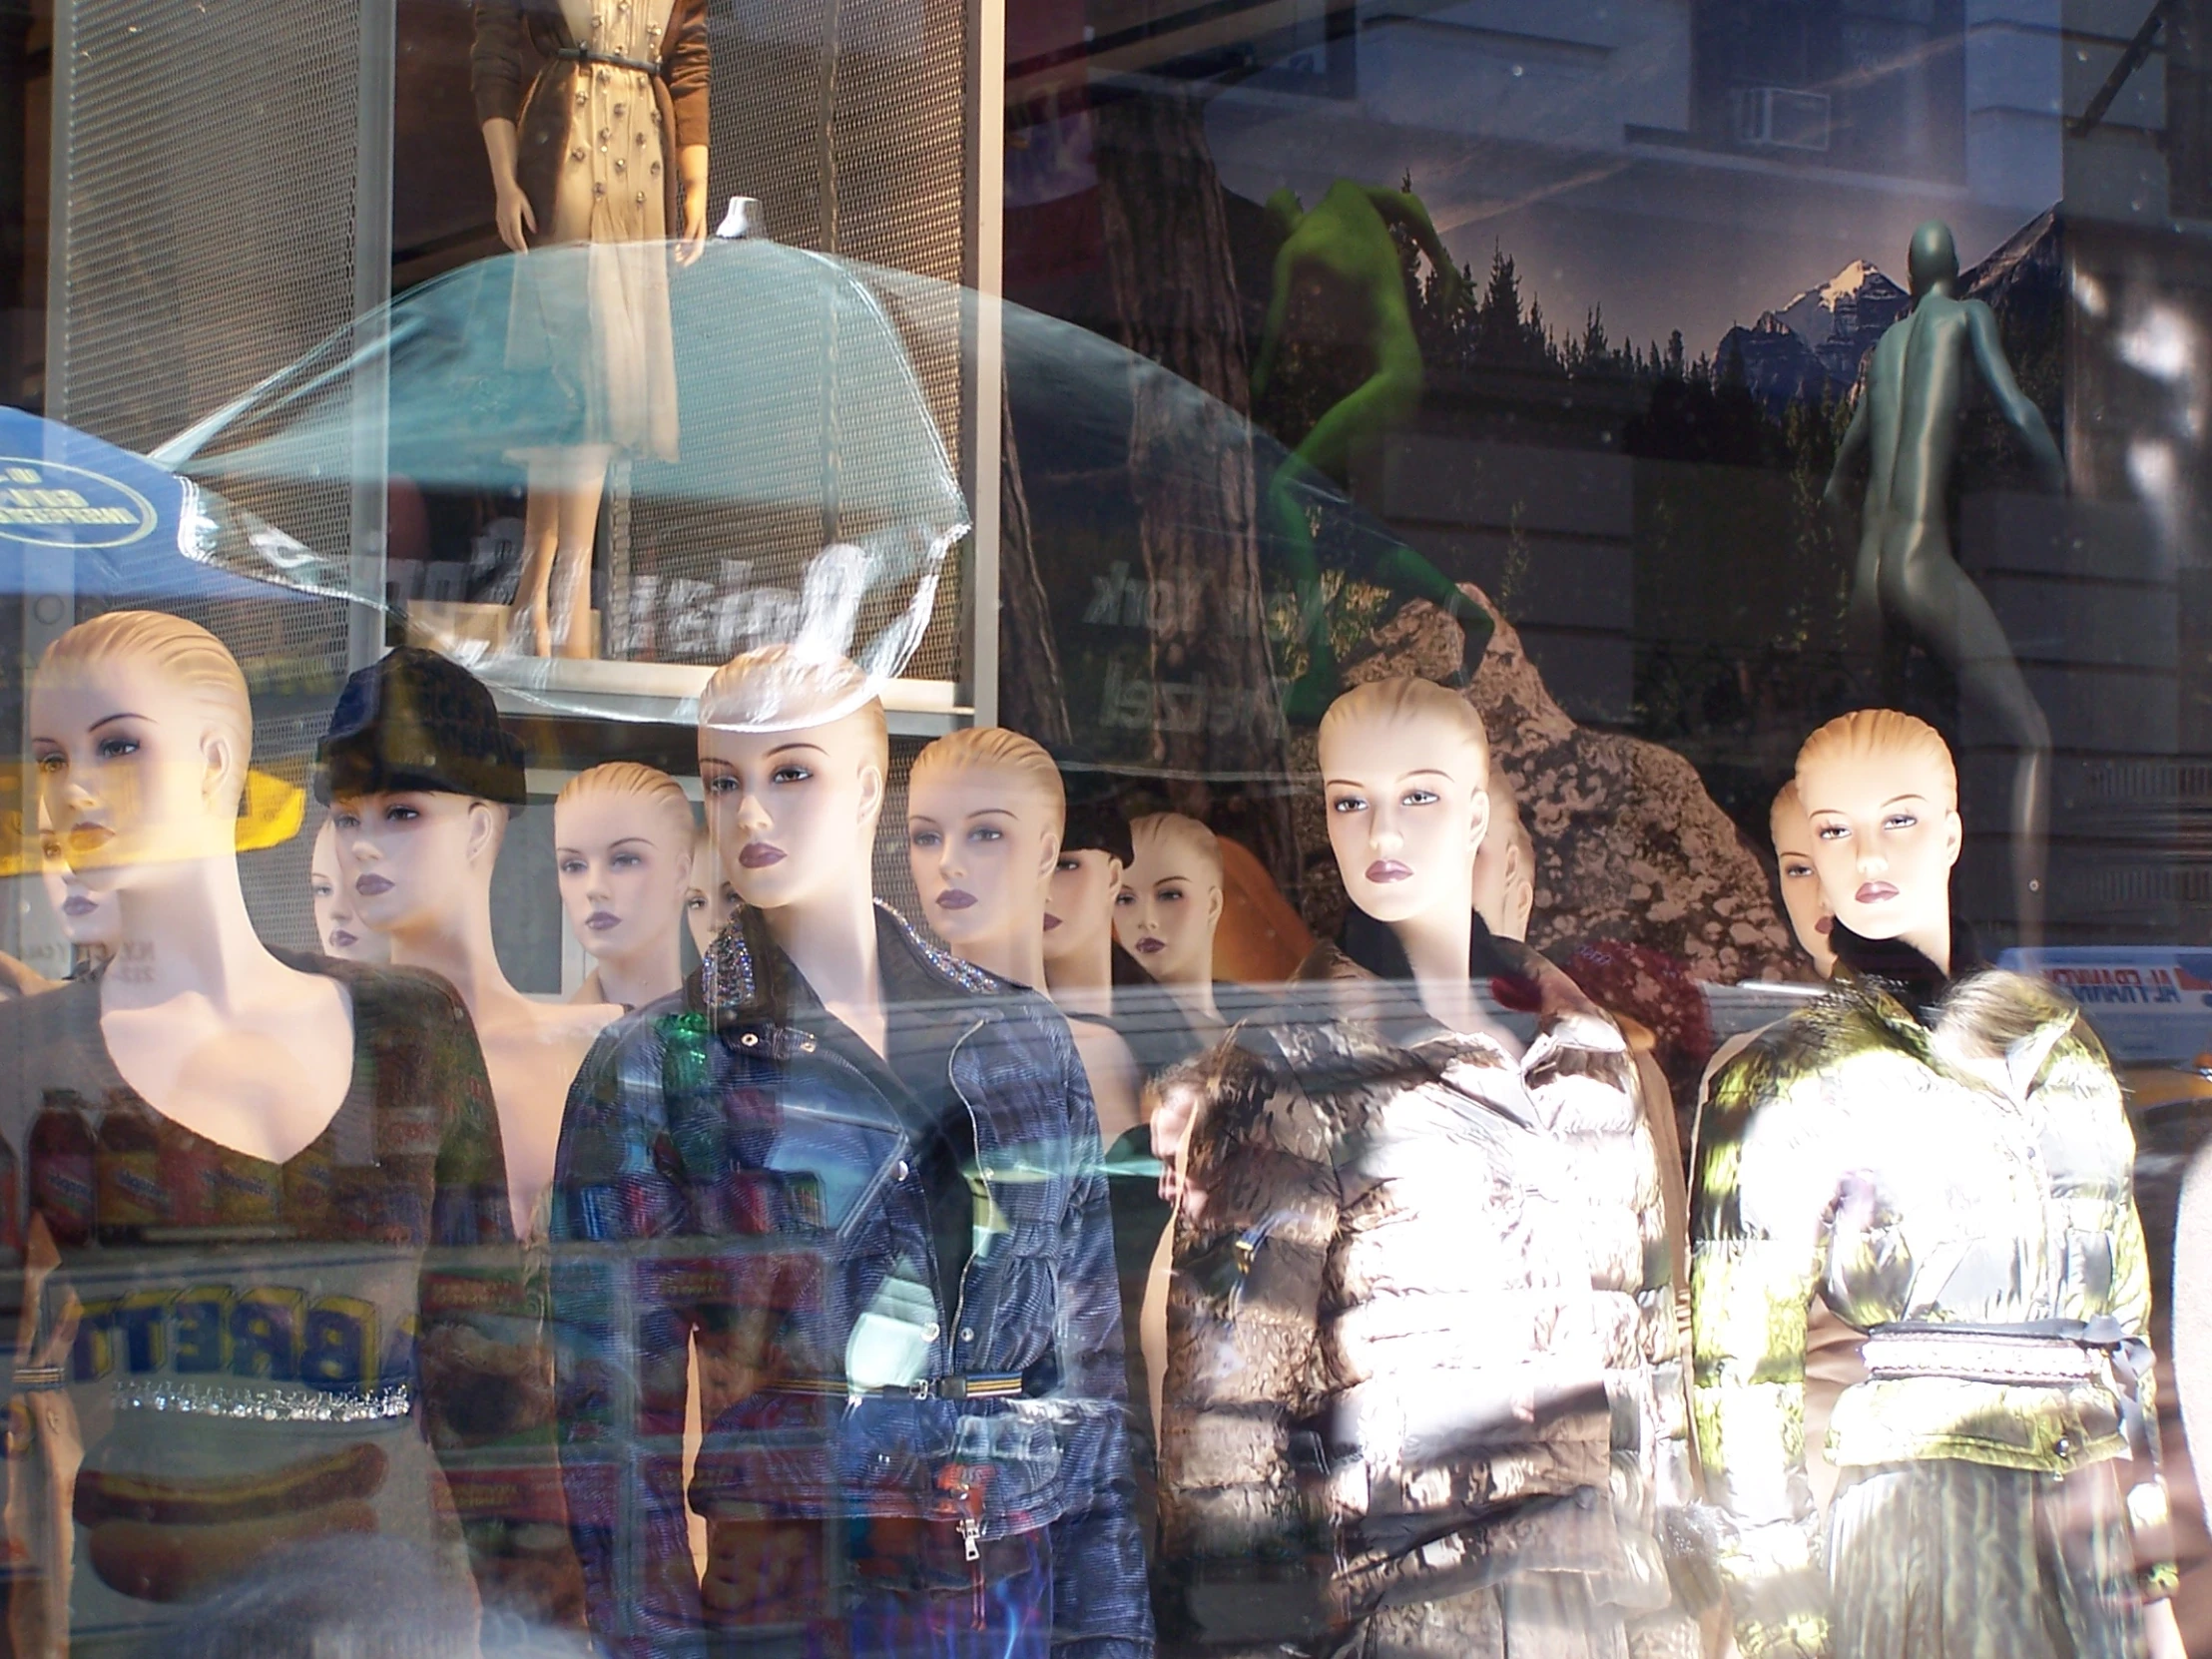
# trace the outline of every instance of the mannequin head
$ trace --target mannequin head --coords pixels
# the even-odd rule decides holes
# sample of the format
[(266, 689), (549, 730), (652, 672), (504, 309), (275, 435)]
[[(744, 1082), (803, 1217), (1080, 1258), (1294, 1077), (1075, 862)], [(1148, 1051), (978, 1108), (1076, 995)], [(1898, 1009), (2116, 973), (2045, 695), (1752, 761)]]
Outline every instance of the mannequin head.
[(1048, 884), (1055, 868), (1065, 817), (1064, 789), (1051, 755), (1033, 741), (1001, 727), (959, 730), (926, 746), (916, 759), (908, 779), (906, 818), (908, 862), (926, 918), (956, 954), (1024, 984), (1023, 971), (1041, 981), (1043, 924)]
[(238, 810), (251, 756), (252, 716), (245, 679), (231, 653), (208, 631), (183, 619), (155, 612), (119, 611), (76, 625), (49, 646), (30, 689), (31, 738), (44, 811), (74, 877), (91, 895), (166, 882), (202, 860), (234, 859)]
[(1493, 936), (1525, 942), (1533, 905), (1534, 846), (1520, 814), (1512, 780), (1492, 756), (1488, 778), (1489, 828), (1475, 850), (1472, 866), (1472, 903)]
[(1087, 961), (1110, 968), (1116, 905), (1126, 872), (1136, 857), (1129, 826), (1114, 803), (1102, 794), (1099, 799), (1071, 803), (1047, 893), (1043, 945), (1048, 970)]
[(723, 874), (741, 900), (769, 915), (869, 896), (874, 831), (884, 800), (888, 763), (887, 730), (880, 702), (869, 695), (865, 674), (846, 660), (806, 659), (781, 644), (747, 652), (718, 669), (700, 696), (700, 774)]
[(1336, 700), (1319, 729), (1319, 751), (1330, 838), (1349, 898), (1367, 914), (1393, 927), (1428, 917), (1466, 914), (1472, 907), (1473, 868), (1490, 819), (1488, 744), (1479, 716), (1462, 698), (1431, 682), (1397, 678), (1364, 684)]
[(358, 900), (353, 885), (354, 873), (342, 855), (334, 823), (326, 818), (316, 833), (310, 859), (310, 884), (318, 945), (324, 954), (340, 959), (376, 963), (389, 961), (389, 942), (384, 936), (369, 930), (356, 913)]
[(691, 871), (684, 898), (686, 922), (696, 951), (703, 955), (722, 928), (735, 918), (739, 902), (735, 891), (724, 877), (714, 843), (710, 822), (697, 825), (693, 833)]
[(48, 814), (42, 803), (39, 812), (42, 884), (65, 939), (72, 946), (96, 952), (99, 956), (112, 956), (122, 932), (118, 895), (112, 890), (92, 891), (69, 868), (60, 835), (52, 830)]
[(1963, 841), (1954, 767), (1946, 746), (1933, 728), (1909, 715), (1889, 710), (1862, 710), (1839, 718), (1813, 733), (1799, 752), (1795, 782), (1813, 830), (1812, 859), (1821, 885), (1839, 920), (1865, 939), (1902, 939), (1947, 971), (1950, 933), (1948, 883)]
[(1803, 806), (1794, 779), (1777, 794), (1771, 810), (1770, 825), (1779, 870), (1781, 893), (1795, 938), (1824, 978), (1831, 976), (1837, 959), (1829, 937), (1835, 914), (1824, 893), (1813, 857), (1815, 843), (1812, 823)]
[(342, 861), (351, 864), (358, 915), (372, 929), (392, 937), (395, 960), (412, 953), (409, 941), (467, 933), (476, 949), (489, 947), (489, 884), (511, 813), (527, 801), (520, 744), (502, 729), (490, 693), (463, 668), (432, 652), (404, 647), (352, 675), (341, 694), (317, 754), (315, 793), (330, 804)]
[(1954, 283), (1958, 275), (1958, 263), (1953, 239), (1949, 228), (1938, 220), (1923, 222), (1914, 232), (1909, 249), (1909, 282), (1911, 293), (1916, 299), (1939, 283)]
[(626, 761), (591, 768), (566, 783), (553, 808), (555, 860), (564, 911), (582, 949), (604, 967), (616, 963), (656, 964), (657, 979), (676, 977), (687, 890), (692, 882), (694, 824), (690, 803), (675, 780), (657, 769)]
[(1204, 985), (1211, 982), (1214, 935), (1224, 907), (1223, 866), (1217, 838), (1205, 825), (1183, 815), (1168, 813), (1139, 818), (1130, 827), (1134, 854), (1117, 895), (1114, 923), (1115, 936), (1155, 981)]

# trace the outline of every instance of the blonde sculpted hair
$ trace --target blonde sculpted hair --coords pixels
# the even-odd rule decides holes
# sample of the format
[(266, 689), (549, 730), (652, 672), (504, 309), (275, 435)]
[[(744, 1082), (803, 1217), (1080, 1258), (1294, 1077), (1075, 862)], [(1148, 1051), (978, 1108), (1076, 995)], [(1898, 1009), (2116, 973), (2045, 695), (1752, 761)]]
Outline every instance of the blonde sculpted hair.
[(50, 643), (40, 663), (40, 675), (59, 675), (73, 668), (90, 669), (123, 657), (153, 662), (170, 684), (194, 701), (233, 746), (238, 786), (243, 790), (251, 758), (253, 722), (249, 690), (241, 668), (227, 647), (209, 630), (184, 618), (152, 611), (125, 610), (106, 613), (74, 626)]
[(909, 773), (909, 787), (932, 773), (970, 767), (1002, 772), (1043, 801), (1056, 828), (1065, 828), (1065, 787), (1058, 768), (1049, 753), (1032, 739), (999, 726), (962, 728), (931, 742), (918, 754)]
[(561, 807), (598, 794), (636, 797), (647, 811), (657, 816), (666, 828), (671, 852), (687, 854), (693, 845), (695, 825), (690, 802), (675, 779), (656, 768), (633, 762), (612, 762), (596, 766), (572, 778), (559, 793), (555, 803), (556, 834)]
[(867, 726), (877, 767), (887, 774), (889, 750), (886, 717), (865, 673), (847, 659), (805, 656), (788, 644), (774, 644), (743, 653), (716, 670), (699, 696), (699, 723), (702, 727), (754, 732), (794, 730), (829, 725), (848, 716), (858, 717)]
[(1827, 760), (1858, 759), (1884, 753), (1901, 753), (1927, 762), (1941, 780), (1945, 809), (1957, 809), (1957, 780), (1952, 756), (1938, 733), (1927, 723), (1903, 712), (1883, 708), (1854, 711), (1828, 722), (1807, 739), (1797, 755), (1794, 784), (1805, 777), (1809, 769)]
[(1224, 864), (1218, 838), (1208, 827), (1196, 819), (1176, 813), (1158, 813), (1137, 818), (1130, 825), (1132, 840), (1140, 857), (1147, 842), (1178, 835), (1189, 843), (1209, 868), (1215, 887), (1223, 885)]
[(1369, 682), (1347, 691), (1332, 704), (1320, 724), (1319, 743), (1324, 746), (1351, 724), (1364, 721), (1436, 720), (1462, 737), (1473, 755), (1478, 775), (1486, 784), (1490, 765), (1489, 743), (1480, 715), (1464, 698), (1433, 682), (1412, 678), (1394, 678)]

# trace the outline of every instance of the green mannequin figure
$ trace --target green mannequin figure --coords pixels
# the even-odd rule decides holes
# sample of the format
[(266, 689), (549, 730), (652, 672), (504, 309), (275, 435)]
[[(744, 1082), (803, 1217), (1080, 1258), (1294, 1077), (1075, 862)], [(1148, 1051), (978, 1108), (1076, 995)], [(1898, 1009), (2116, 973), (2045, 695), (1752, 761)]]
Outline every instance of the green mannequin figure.
[(1949, 228), (1933, 220), (1915, 230), (1908, 259), (1913, 310), (1886, 330), (1869, 359), (1862, 389), (1823, 498), (1832, 509), (1842, 509), (1848, 475), (1865, 458), (1868, 472), (1849, 618), (1859, 649), (1877, 657), (1886, 626), (1953, 672), (1961, 691), (1997, 721), (2016, 751), (2010, 821), (2016, 911), (2022, 945), (2041, 942), (2050, 741), (2048, 725), (1987, 602), (1954, 560), (1947, 521), (1947, 497), (1962, 403), (1977, 372), (2003, 417), (2029, 449), (2049, 490), (2065, 490), (2064, 460), (2037, 407), (2021, 391), (2004, 356), (1993, 313), (1984, 301), (1957, 297), (1957, 256)]
[[(1251, 384), (1256, 405), (1272, 379), (1298, 290), (1319, 290), (1330, 304), (1349, 304), (1356, 314), (1324, 324), (1363, 343), (1373, 366), (1369, 378), (1326, 412), (1276, 471), (1268, 487), (1268, 509), (1282, 538), (1311, 662), (1286, 695), (1285, 716), (1302, 724), (1316, 723), (1342, 688), (1327, 625), (1319, 554), (1298, 486), (1319, 476), (1343, 485), (1355, 451), (1415, 411), (1422, 391), (1423, 365), (1405, 294), (1405, 277), (1390, 227), (1405, 229), (1435, 269), (1453, 301), (1463, 282), (1420, 201), (1410, 193), (1374, 188), (1339, 179), (1310, 214), (1290, 189), (1276, 191), (1266, 206), (1288, 232), (1274, 268), (1270, 312)], [(1382, 587), (1400, 601), (1426, 600), (1457, 621), (1464, 634), (1463, 674), (1470, 683), (1493, 631), (1489, 614), (1411, 548), (1395, 545), (1360, 556), (1347, 573)]]

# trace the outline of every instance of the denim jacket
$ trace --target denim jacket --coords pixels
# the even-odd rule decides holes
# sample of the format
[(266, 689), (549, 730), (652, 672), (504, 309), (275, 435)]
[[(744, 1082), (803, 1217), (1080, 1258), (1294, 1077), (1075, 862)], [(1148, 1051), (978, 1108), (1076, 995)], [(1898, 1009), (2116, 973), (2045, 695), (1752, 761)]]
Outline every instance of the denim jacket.
[[(554, 1315), (564, 1415), (563, 1477), (595, 1631), (620, 1652), (688, 1653), (705, 1625), (689, 1547), (681, 1465), (690, 1343), (699, 1342), (704, 1436), (688, 1498), (708, 1518), (891, 1525), (941, 1521), (992, 1563), (995, 1541), (1048, 1528), (1056, 1653), (1147, 1655), (1152, 1637), (1127, 1451), (1121, 1322), (1105, 1182), (1088, 1084), (1064, 1021), (1047, 1000), (934, 950), (886, 906), (876, 916), (887, 1000), (942, 1006), (949, 1098), (965, 1103), (974, 1129), (978, 1225), (956, 1308), (943, 1308), (912, 1119), (837, 1051), (790, 962), (751, 913), (726, 928), (685, 990), (608, 1028), (572, 1086), (560, 1144), (552, 1215)], [(959, 1398), (964, 1380), (993, 1379), (994, 1396)]]

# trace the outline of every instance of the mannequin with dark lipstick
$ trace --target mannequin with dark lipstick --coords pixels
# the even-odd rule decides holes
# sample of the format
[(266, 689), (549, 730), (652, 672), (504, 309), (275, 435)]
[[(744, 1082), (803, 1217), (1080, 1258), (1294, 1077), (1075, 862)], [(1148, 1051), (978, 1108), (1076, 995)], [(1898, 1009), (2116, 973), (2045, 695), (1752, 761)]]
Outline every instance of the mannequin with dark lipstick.
[[(1935, 730), (1898, 711), (1865, 710), (1831, 721), (1800, 749), (1795, 779), (1838, 959), (1830, 994), (1763, 1031), (1715, 1077), (1701, 1127), (1693, 1244), (1696, 1412), (1709, 1497), (1726, 1515), (1719, 1561), (1743, 1654), (1909, 1659), (1932, 1653), (2178, 1655), (2149, 1349), (2149, 1270), (2131, 1188), (2134, 1149), (2117, 1078), (2074, 1005), (2033, 978), (1981, 970), (1949, 908), (1949, 879), (1963, 842), (1954, 764)], [(1825, 1439), (1839, 1477), (1824, 1520), (1807, 1459), (1808, 1310), (1816, 1298), (1861, 1334), (1864, 1375), (1836, 1397)]]
[(626, 1012), (678, 993), (683, 980), (681, 946), (693, 876), (694, 822), (690, 803), (674, 779), (654, 768), (626, 761), (593, 767), (566, 783), (555, 803), (555, 859), (563, 905), (577, 940), (595, 964), (569, 1001), (580, 1004), (616, 1004)]
[(1123, 875), (1114, 915), (1114, 936), (1174, 1006), (1200, 1048), (1218, 1040), (1228, 1027), (1217, 1002), (1213, 971), (1215, 934), (1225, 906), (1222, 858), (1214, 832), (1197, 820), (1172, 812), (1139, 817), (1130, 826), (1134, 855)]
[[(597, 1637), (622, 1659), (744, 1651), (1036, 1659), (1066, 1648), (1096, 1659), (1145, 1659), (1152, 1647), (1140, 1548), (1130, 1513), (1119, 1319), (1094, 1106), (1067, 1023), (1042, 995), (937, 948), (874, 897), (868, 877), (890, 755), (881, 702), (856, 665), (771, 646), (724, 664), (700, 695), (700, 771), (724, 874), (744, 902), (679, 997), (629, 1015), (604, 1036), (570, 1094), (556, 1186), (554, 1304), (565, 1381), (593, 1402), (567, 1422), (562, 1468)], [(1050, 811), (1008, 781), (988, 735), (951, 747), (954, 764), (917, 769), (908, 833), (933, 915), (981, 958), (1041, 978), (1042, 891), (1058, 838)], [(694, 1374), (705, 1437), (688, 1481), (678, 1451)], [(691, 1263), (689, 1271), (633, 1279), (631, 1264), (645, 1253)], [(706, 1520), (706, 1566), (693, 1571), (686, 1510)]]
[(502, 729), (491, 693), (462, 667), (426, 649), (401, 648), (349, 677), (317, 752), (314, 792), (330, 804), (342, 856), (353, 866), (361, 920), (390, 939), (393, 964), (432, 971), (459, 991), (475, 1026), (498, 1108), (517, 1234), (527, 1240), (543, 1236), (539, 1213), (551, 1178), (563, 1097), (599, 1030), (621, 1011), (608, 1004), (573, 1006), (536, 1002), (509, 983), (498, 958), (491, 922), (491, 878), (511, 818), (527, 801), (520, 743)]
[(1474, 855), (1489, 827), (1488, 746), (1479, 715), (1460, 696), (1425, 681), (1385, 680), (1360, 686), (1333, 704), (1318, 733), (1329, 837), (1349, 899), (1394, 941), (1396, 974), (1386, 979), (1336, 945), (1316, 946), (1275, 1019), (1240, 1026), (1215, 1052), (1170, 1076), (1181, 1132), (1161, 1443), (1162, 1557), (1177, 1597), (1203, 1629), (1236, 1608), (1238, 1644), (1399, 1659), (1577, 1659), (1693, 1650), (1659, 1543), (1663, 1516), (1689, 1498), (1684, 1411), (1654, 1149), (1623, 1035), (1559, 970), (1527, 947), (1473, 927), (1473, 944), (1538, 1024), (1529, 1044), (1492, 1014), (1469, 980)]
[(382, 963), (389, 961), (389, 941), (385, 936), (368, 928), (357, 913), (357, 897), (353, 884), (357, 873), (343, 857), (334, 826), (326, 817), (315, 835), (310, 858), (310, 890), (319, 946), (325, 954), (343, 960)]

